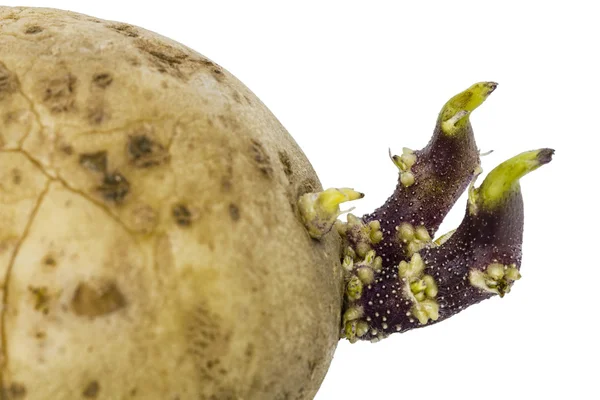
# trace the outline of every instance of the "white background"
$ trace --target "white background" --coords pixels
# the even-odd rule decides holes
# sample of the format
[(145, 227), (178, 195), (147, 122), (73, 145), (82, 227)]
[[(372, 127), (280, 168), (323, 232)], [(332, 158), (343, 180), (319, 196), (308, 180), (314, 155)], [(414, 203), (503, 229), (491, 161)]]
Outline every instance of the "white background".
[[(142, 26), (186, 44), (219, 63), (248, 85), (285, 125), (310, 158), (325, 187), (352, 186), (368, 195), (356, 205), (358, 214), (369, 212), (384, 201), (396, 185), (397, 171), (387, 157), (388, 146), (399, 153), (403, 146), (419, 149), (427, 143), (439, 109), (448, 98), (479, 80), (499, 81), (500, 87), (471, 118), (481, 151), (496, 150), (482, 160), (485, 171), (521, 151), (545, 147), (556, 148), (555, 161), (522, 180), (526, 211), (523, 277), (505, 299), (491, 299), (433, 327), (393, 336), (377, 344), (342, 342), (317, 399), (416, 399), (599, 398), (599, 302), (596, 293), (600, 278), (596, 229), (599, 223), (597, 155), (600, 79), (600, 24), (593, 2), (485, 2), (447, 1), (443, 2), (225, 1), (24, 1), (5, 1), (3, 5), (29, 5), (57, 7)], [(450, 230), (461, 221), (465, 203), (463, 197), (440, 230)]]

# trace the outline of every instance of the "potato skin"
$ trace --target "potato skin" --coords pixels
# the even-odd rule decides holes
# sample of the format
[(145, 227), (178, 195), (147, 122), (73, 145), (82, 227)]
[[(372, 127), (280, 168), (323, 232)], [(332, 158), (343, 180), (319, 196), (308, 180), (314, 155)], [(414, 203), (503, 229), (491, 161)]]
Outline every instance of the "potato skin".
[(301, 194), (322, 188), (304, 153), (266, 107), (242, 84), (220, 66), (180, 44), (141, 28), (54, 9), (0, 7), (0, 276), (2, 281), (2, 397), (8, 399), (308, 399), (314, 396), (328, 368), (339, 337), (342, 282), (339, 261), (339, 238), (335, 233), (318, 242), (310, 239), (298, 217), (295, 203)]

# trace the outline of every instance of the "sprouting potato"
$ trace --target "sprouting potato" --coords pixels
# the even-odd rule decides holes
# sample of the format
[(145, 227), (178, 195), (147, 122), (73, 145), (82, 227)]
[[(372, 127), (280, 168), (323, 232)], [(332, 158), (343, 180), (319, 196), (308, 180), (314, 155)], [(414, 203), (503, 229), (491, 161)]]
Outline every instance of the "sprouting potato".
[[(0, 7), (0, 274), (2, 285), (0, 375), (3, 399), (309, 399), (314, 396), (328, 368), (339, 339), (377, 341), (392, 333), (434, 324), (488, 297), (506, 294), (520, 275), (523, 210), (518, 178), (551, 160), (552, 150), (543, 149), (520, 154), (495, 168), (477, 189), (472, 184), (480, 172), (479, 157), (468, 115), (497, 87), (494, 82), (482, 82), (457, 95), (442, 108), (432, 140), (422, 151), (405, 150), (391, 160), (400, 172), (396, 191), (380, 209), (361, 218), (348, 213), (346, 223), (339, 221), (341, 203), (361, 198), (363, 194), (349, 188), (323, 190), (306, 156), (269, 110), (238, 80), (213, 61), (180, 44), (142, 28), (54, 9)], [(433, 240), (442, 219), (470, 182), (469, 203), (464, 221), (456, 231)]]

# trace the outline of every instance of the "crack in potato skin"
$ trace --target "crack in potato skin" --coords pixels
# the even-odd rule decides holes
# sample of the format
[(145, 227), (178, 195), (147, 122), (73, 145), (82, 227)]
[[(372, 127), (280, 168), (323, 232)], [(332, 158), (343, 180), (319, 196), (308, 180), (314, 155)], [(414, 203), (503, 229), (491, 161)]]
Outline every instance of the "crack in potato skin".
[[(3, 281), (2, 306), (0, 313), (0, 325), (2, 352), (2, 362), (0, 370), (0, 383), (4, 388), (4, 372), (9, 361), (7, 350), (7, 344), (5, 330), (5, 318), (7, 310), (9, 306), (7, 302), (9, 290), (12, 267), (23, 243), (29, 234), (32, 225), (41, 204), (50, 187), (50, 182), (48, 179), (43, 190), (37, 199), (34, 206), (24, 231), (17, 243), (9, 261)], [(5, 397), (4, 390), (2, 390), (0, 396)]]

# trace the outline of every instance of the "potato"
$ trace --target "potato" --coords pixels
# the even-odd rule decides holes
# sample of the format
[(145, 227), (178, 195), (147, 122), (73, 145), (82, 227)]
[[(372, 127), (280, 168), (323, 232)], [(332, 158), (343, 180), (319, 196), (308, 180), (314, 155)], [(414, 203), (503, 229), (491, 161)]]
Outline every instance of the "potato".
[(273, 115), (242, 83), (209, 59), (173, 41), (137, 27), (58, 10), (0, 7), (0, 275), (3, 279), (2, 338), (2, 384), (7, 398), (46, 399), (312, 399), (328, 367), (339, 337), (342, 283), (339, 255), (339, 237), (332, 235), (320, 241), (311, 240), (298, 217), (296, 202), (303, 193), (322, 190), (318, 178), (302, 151)]
[[(504, 297), (520, 277), (524, 206), (519, 181), (526, 174), (551, 161), (554, 151), (546, 148), (520, 153), (494, 168), (476, 189), (474, 183), (481, 171), (479, 155), (469, 117), (498, 86), (495, 82), (479, 82), (451, 98), (440, 110), (431, 140), (421, 151), (404, 148), (401, 155), (389, 155), (398, 172), (398, 185), (388, 200), (375, 211), (360, 218), (349, 213), (342, 223), (339, 204), (365, 196), (351, 188), (322, 188), (308, 160), (279, 122), (243, 84), (214, 62), (181, 45), (144, 29), (59, 10), (0, 7), (0, 273), (3, 278), (0, 320), (2, 396), (8, 399), (140, 398), (145, 399), (309, 399), (314, 396), (331, 361), (338, 339), (378, 341), (394, 333), (436, 324), (492, 296)], [(464, 219), (457, 229), (433, 240), (444, 217), (467, 187), (469, 196)]]

